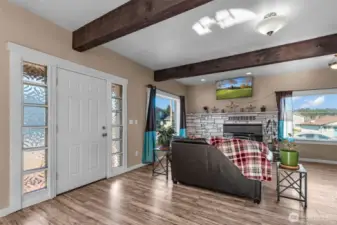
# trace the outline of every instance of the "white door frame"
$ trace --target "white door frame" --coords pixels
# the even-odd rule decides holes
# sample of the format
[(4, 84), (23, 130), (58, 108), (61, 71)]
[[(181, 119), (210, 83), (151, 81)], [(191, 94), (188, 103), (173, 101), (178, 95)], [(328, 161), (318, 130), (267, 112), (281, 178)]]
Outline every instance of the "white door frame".
[[(109, 113), (106, 114), (111, 116), (111, 83), (118, 84), (123, 86), (123, 121), (124, 125), (123, 134), (123, 172), (127, 172), (127, 90), (128, 80), (123, 78), (96, 70), (56, 57), (34, 50), (9, 42), (8, 41), (7, 48), (10, 58), (10, 192), (9, 207), (4, 210), (7, 214), (17, 211), (23, 208), (55, 197), (56, 195), (56, 174), (57, 170), (56, 165), (56, 127), (57, 121), (56, 112), (56, 94), (57, 72), (58, 68), (64, 69), (89, 76), (102, 79), (107, 81), (107, 101)], [(26, 201), (23, 197), (22, 192), (22, 135), (21, 131), (22, 111), (22, 61), (26, 61), (48, 66), (48, 92), (49, 108), (48, 113), (49, 119), (48, 124), (49, 128), (48, 133), (49, 137), (48, 150), (48, 189), (43, 193), (38, 192), (33, 196), (28, 196)], [(111, 151), (108, 150), (112, 147), (108, 144), (111, 139), (111, 127), (107, 126), (107, 131), (108, 135), (107, 142), (107, 178), (116, 175), (111, 169)]]

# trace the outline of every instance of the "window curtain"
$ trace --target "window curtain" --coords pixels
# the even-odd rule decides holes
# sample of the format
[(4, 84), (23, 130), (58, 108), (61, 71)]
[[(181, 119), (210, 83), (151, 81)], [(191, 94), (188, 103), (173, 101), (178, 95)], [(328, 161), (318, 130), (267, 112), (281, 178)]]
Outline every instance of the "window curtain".
[(180, 96), (180, 109), (181, 107), (180, 112), (180, 129), (179, 136), (184, 137), (186, 137), (186, 117), (185, 102), (185, 98), (184, 96)]
[(142, 163), (147, 164), (152, 163), (154, 162), (153, 155), (154, 148), (156, 147), (156, 105), (155, 101), (156, 97), (156, 87), (152, 86), (149, 86), (150, 92), (148, 104), (147, 116), (145, 133), (144, 136), (144, 142), (142, 158)]
[(283, 92), (276, 92), (276, 97), (278, 112), (278, 139), (281, 141), (288, 138), (290, 136), (287, 134), (293, 134), (293, 118), (292, 111), (293, 113), (292, 100), (292, 91), (285, 91)]

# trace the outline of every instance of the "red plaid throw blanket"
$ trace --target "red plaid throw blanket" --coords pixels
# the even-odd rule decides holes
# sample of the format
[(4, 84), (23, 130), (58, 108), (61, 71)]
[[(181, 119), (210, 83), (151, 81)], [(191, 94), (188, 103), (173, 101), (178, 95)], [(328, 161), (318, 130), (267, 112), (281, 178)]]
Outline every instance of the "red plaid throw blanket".
[(272, 168), (271, 166), (271, 162), (267, 160), (267, 156), (269, 151), (268, 147), (263, 143), (254, 141), (237, 139), (226, 139), (221, 137), (213, 138), (213, 136), (210, 140), (210, 144), (216, 147), (236, 165), (241, 171), (244, 176), (249, 179), (264, 181), (271, 181), (272, 177), (271, 172)]

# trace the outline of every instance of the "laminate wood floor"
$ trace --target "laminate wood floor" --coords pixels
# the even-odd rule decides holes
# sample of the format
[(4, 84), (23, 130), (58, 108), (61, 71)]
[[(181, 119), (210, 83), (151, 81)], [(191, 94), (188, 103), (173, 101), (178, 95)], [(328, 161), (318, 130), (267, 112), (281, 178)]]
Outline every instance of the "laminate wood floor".
[[(166, 181), (164, 175), (152, 179), (151, 172), (151, 167), (145, 167), (111, 179), (98, 182), (59, 196), (54, 199), (30, 207), (0, 219), (0, 224), (16, 224), (29, 225), (60, 224), (64, 225), (77, 224), (96, 224), (119, 225), (130, 224), (139, 225), (143, 224), (158, 225), (180, 224), (185, 225), (217, 225), (228, 224), (232, 225), (245, 224), (269, 224), (273, 225), (292, 224), (307, 224), (319, 225), (337, 224), (337, 165), (330, 165), (310, 164), (306, 163), (305, 166), (308, 171), (308, 183), (309, 189), (308, 208), (306, 212), (299, 203), (293, 200), (283, 199), (277, 204), (276, 197), (276, 188), (275, 169), (273, 170), (274, 174), (273, 181), (264, 183), (263, 190), (263, 198), (260, 205), (256, 205), (250, 200), (235, 197), (198, 188), (181, 185), (175, 185), (170, 181)], [(289, 222), (289, 215), (293, 219), (293, 223)]]

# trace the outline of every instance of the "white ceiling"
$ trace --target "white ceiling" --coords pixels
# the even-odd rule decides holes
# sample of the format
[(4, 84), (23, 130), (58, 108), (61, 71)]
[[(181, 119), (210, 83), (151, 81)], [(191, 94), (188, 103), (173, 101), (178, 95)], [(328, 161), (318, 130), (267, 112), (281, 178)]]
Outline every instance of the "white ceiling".
[(62, 27), (71, 31), (73, 31), (101, 16), (123, 4), (124, 4), (130, 0), (8, 0), (8, 1), (16, 4), (23, 7), (36, 14), (44, 18), (49, 20)]
[[(217, 81), (224, 79), (237, 77), (248, 76), (270, 76), (281, 75), (305, 71), (325, 68), (328, 69), (328, 64), (334, 57), (329, 55), (330, 56), (325, 56), (287, 62), (269, 65), (243, 69), (233, 71), (218, 73), (211, 74), (188, 78), (178, 79), (178, 81), (183, 84), (192, 86), (193, 85), (200, 85), (206, 83), (214, 83)], [(251, 72), (251, 75), (246, 74)], [(336, 75), (337, 77), (337, 70)], [(201, 80), (204, 79), (204, 81)]]
[[(216, 0), (207, 4), (144, 29), (105, 44), (105, 46), (141, 64), (154, 70), (162, 69), (247, 52), (330, 34), (337, 33), (337, 0), (228, 0)], [(128, 0), (42, 0), (9, 0), (71, 31), (75, 30), (96, 18), (127, 2)], [(192, 29), (193, 24), (205, 16), (214, 16), (216, 11), (233, 8), (243, 8), (253, 11), (258, 15), (258, 19), (242, 24), (234, 26), (224, 30), (217, 28), (210, 34), (203, 36), (199, 36)], [(273, 11), (285, 15), (289, 18), (289, 24), (282, 30), (270, 37), (261, 35), (254, 30), (257, 22), (266, 14)], [(294, 62), (272, 66), (268, 66), (253, 68), (259, 73), (271, 73), (277, 66), (279, 75), (285, 73), (292, 67), (286, 65), (293, 65), (310, 68), (314, 65), (320, 66), (325, 57), (316, 60), (321, 63), (302, 63)], [(230, 76), (241, 72), (235, 71), (208, 76), (210, 80), (212, 76)], [(191, 84), (200, 78), (179, 79), (182, 83)]]

